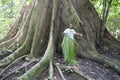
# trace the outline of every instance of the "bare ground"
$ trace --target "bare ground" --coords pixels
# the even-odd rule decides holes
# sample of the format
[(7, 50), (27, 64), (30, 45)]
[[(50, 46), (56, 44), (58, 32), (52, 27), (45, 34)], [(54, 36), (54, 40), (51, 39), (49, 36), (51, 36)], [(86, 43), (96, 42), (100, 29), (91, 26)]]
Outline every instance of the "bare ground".
[[(75, 68), (76, 66), (79, 70), (80, 71), (84, 73), (84, 74), (89, 76), (90, 77), (94, 80), (120, 80), (120, 74), (117, 74), (116, 72), (109, 68), (105, 65), (101, 65), (101, 64), (87, 59), (81, 58), (79, 57), (78, 59), (79, 65), (75, 65)], [(17, 77), (21, 76), (24, 73), (37, 63), (39, 61), (36, 61), (32, 63), (27, 66), (24, 67), (17, 71), (16, 71), (12, 74), (11, 73), (12, 72), (16, 69), (23, 65), (27, 64), (28, 62), (24, 60), (26, 59), (21, 59), (21, 60), (17, 62), (17, 63), (4, 73), (5, 74), (0, 75), (0, 80), (17, 80)], [(68, 80), (86, 80), (73, 72), (69, 72), (63, 71), (64, 77)], [(107, 50), (105, 51), (99, 51), (104, 55), (106, 55), (110, 57), (115, 59), (116, 60), (120, 61), (120, 56), (118, 52), (114, 51)], [(68, 64), (67, 64), (63, 61), (63, 57), (62, 54), (57, 54), (55, 58), (55, 62), (58, 62), (56, 63), (62, 66), (73, 66)], [(42, 74), (43, 75), (41, 75), (37, 78), (34, 80), (48, 80), (49, 74), (48, 75), (49, 71), (48, 73), (49, 70), (45, 70)], [(56, 68), (54, 68), (54, 80), (62, 80)], [(8, 75), (9, 75), (9, 76), (10, 77), (3, 78), (6, 76)], [(0, 71), (4, 70), (2, 69), (4, 68), (0, 68)], [(10, 74), (12, 75), (10, 75), (8, 74)]]

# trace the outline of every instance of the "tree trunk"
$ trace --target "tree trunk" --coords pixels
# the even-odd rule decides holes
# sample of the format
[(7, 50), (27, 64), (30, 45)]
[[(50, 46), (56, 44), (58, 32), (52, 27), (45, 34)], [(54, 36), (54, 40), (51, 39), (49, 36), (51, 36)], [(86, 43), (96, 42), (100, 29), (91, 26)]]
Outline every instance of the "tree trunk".
[[(13, 52), (0, 61), (0, 66), (8, 66), (14, 61), (18, 58), (22, 56), (27, 55), (26, 59), (28, 60), (32, 60), (36, 59), (36, 56), (40, 56), (43, 55), (42, 59), (34, 66), (29, 70), (17, 79), (22, 80), (32, 80), (39, 76), (45, 69), (49, 67), (51, 69), (49, 70), (51, 74), (49, 76), (50, 80), (53, 80), (53, 64), (55, 64), (53, 60), (54, 55), (52, 55), (58, 51), (59, 53), (59, 50), (63, 36), (62, 34), (65, 28), (71, 23), (75, 25), (75, 29), (77, 32), (81, 32), (84, 36), (79, 39), (77, 44), (79, 49), (78, 50), (78, 55), (80, 55), (85, 58), (99, 62), (103, 64), (107, 64), (110, 68), (114, 69), (116, 72), (120, 73), (120, 63), (110, 58), (105, 56), (98, 53), (96, 48), (96, 44), (99, 39), (101, 23), (101, 21), (95, 9), (89, 0), (33, 0), (31, 4), (28, 7), (21, 15), (20, 22), (18, 19), (15, 23), (14, 28), (9, 31), (9, 34), (6, 39), (9, 39), (4, 42), (0, 44), (0, 48), (2, 48), (11, 49)], [(17, 25), (20, 25), (18, 31), (17, 29), (17, 32), (13, 31), (16, 30)], [(117, 48), (120, 49), (120, 46), (117, 45)], [(12, 33), (12, 32), (16, 32), (14, 33)], [(109, 36), (111, 36), (110, 33)]]

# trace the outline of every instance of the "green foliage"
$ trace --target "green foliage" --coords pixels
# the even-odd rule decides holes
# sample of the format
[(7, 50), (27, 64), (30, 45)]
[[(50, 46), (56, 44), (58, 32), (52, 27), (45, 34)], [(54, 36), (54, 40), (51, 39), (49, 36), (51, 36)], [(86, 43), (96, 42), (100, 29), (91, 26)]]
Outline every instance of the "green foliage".
[(26, 4), (29, 5), (32, 1), (33, 0), (27, 0)]
[(1, 0), (2, 5), (5, 5), (6, 3), (10, 1), (11, 0)]
[[(119, 30), (120, 30), (120, 0), (112, 0), (112, 4), (110, 8), (110, 11), (109, 12), (107, 21), (106, 26), (107, 28), (111, 33), (112, 34), (116, 37), (117, 36), (116, 31)], [(102, 2), (103, 4), (103, 0), (93, 0), (94, 5), (96, 9), (96, 10), (98, 13), (101, 19), (102, 16), (103, 6)], [(108, 2), (110, 0), (106, 0), (108, 4)]]
[(18, 13), (24, 0), (1, 0), (0, 3), (0, 39), (4, 37), (8, 31), (9, 31), (10, 27), (15, 20), (18, 15)]
[(29, 3), (33, 2), (31, 1), (33, 0), (28, 0)]
[(67, 68), (61, 72), (66, 72), (68, 74), (73, 73), (75, 71), (71, 68)]
[(76, 57), (76, 48), (75, 41), (76, 40), (72, 39), (66, 35), (65, 35), (63, 39), (62, 45), (62, 49), (64, 56), (64, 61), (70, 64), (77, 64)]

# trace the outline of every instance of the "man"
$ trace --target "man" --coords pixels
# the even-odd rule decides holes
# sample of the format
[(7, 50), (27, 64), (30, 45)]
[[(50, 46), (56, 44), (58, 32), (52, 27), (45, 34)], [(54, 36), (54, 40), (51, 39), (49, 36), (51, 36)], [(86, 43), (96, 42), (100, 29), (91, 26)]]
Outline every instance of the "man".
[(64, 61), (71, 64), (77, 64), (76, 55), (76, 43), (74, 37), (74, 35), (77, 35), (82, 36), (82, 34), (78, 33), (73, 29), (73, 25), (71, 23), (68, 28), (64, 30), (66, 31), (62, 32), (64, 33), (64, 36), (62, 44), (62, 49), (64, 56)]

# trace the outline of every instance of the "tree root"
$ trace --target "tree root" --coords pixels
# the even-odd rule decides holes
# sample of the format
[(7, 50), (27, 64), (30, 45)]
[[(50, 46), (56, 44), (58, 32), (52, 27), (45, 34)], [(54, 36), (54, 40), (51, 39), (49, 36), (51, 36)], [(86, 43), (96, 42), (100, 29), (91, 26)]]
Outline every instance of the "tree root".
[[(20, 11), (19, 12), (20, 17), (19, 15), (13, 24), (12, 24), (11, 28), (8, 33), (3, 40), (3, 41), (8, 40), (12, 38), (16, 35), (19, 30), (21, 26), (20, 26), (22, 22), (22, 18), (24, 18), (24, 14), (26, 14), (26, 12), (27, 12), (25, 7), (26, 7), (25, 3), (26, 5), (26, 1), (25, 1)], [(26, 16), (25, 15), (25, 17), (26, 17)]]
[(79, 68), (73, 67), (73, 71), (83, 77), (88, 80), (95, 80), (91, 78), (87, 75), (86, 75), (82, 72), (77, 69)]
[(8, 33), (2, 41), (5, 41), (13, 38), (17, 33), (17, 32), (20, 28), (20, 24), (22, 20), (21, 20), (23, 16), (24, 13), (22, 13), (21, 15), (20, 13), (20, 17), (19, 15), (16, 20), (12, 26), (11, 27), (11, 28)]
[(18, 34), (15, 34), (17, 35), (12, 38), (0, 44), (0, 48), (6, 48), (12, 43), (16, 40), (19, 35), (19, 31)]
[(23, 56), (18, 58), (6, 67), (4, 68), (6, 69), (2, 70), (2, 72), (0, 74), (1, 75), (12, 66), (19, 60), (27, 56), (25, 55)]
[[(120, 69), (119, 66), (120, 68), (120, 63), (117, 61), (104, 55), (98, 53), (96, 49), (92, 43), (90, 42), (92, 41), (88, 41), (84, 39), (80, 41), (83, 43), (81, 44), (79, 43), (77, 44), (82, 46), (79, 46), (80, 51), (79, 52), (82, 57), (95, 61), (100, 63), (104, 65), (104, 64), (111, 68), (118, 73), (120, 73)], [(83, 40), (84, 40), (84, 41), (83, 42)]]
[[(49, 33), (50, 29), (50, 25), (49, 27), (50, 22), (46, 20), (51, 20), (51, 16), (48, 16), (52, 13), (50, 13), (51, 11), (50, 10), (52, 9), (46, 8), (45, 10), (43, 6), (47, 4), (46, 3), (42, 4), (40, 5), (42, 6), (38, 6), (41, 8), (38, 10), (42, 11), (39, 15), (41, 16), (38, 16), (42, 18), (41, 19), (40, 21), (36, 21), (35, 24), (39, 24), (41, 25), (36, 25), (35, 31), (33, 39), (31, 48), (30, 53), (27, 58), (29, 60), (36, 58), (35, 57), (35, 53), (36, 53), (40, 52), (41, 54), (41, 46), (43, 48), (42, 44), (44, 43), (45, 39), (45, 37), (49, 37), (49, 35), (45, 36), (44, 37), (42, 33), (44, 33), (48, 30)], [(37, 12), (33, 15), (37, 15), (38, 13)], [(44, 51), (45, 53), (45, 48)], [(40, 2), (42, 3), (42, 1)], [(45, 43), (47, 43), (46, 41)], [(47, 48), (47, 45), (46, 46)]]
[(13, 74), (17, 71), (18, 71), (23, 68), (24, 68), (30, 64), (34, 62), (39, 62), (35, 60), (33, 61), (26, 63), (28, 64), (23, 65), (20, 67), (16, 69), (9, 74), (2, 78), (0, 80), (4, 80)]
[(59, 66), (55, 64), (54, 64), (58, 71), (62, 79), (62, 80), (66, 80), (64, 76), (63, 75), (63, 74)]
[(58, 66), (63, 70), (70, 69), (72, 73), (74, 73), (78, 74), (78, 75), (86, 80), (95, 80), (93, 79), (87, 75), (85, 74), (81, 71), (79, 71), (77, 67), (73, 66), (67, 66), (69, 67), (63, 66)]
[[(4, 66), (7, 65), (16, 59), (24, 55), (28, 52), (28, 53), (31, 47), (31, 44), (33, 39), (33, 36), (34, 36), (34, 30), (33, 29), (34, 29), (34, 24), (32, 24), (31, 26), (29, 26), (28, 31), (25, 41), (24, 41), (23, 45), (7, 57), (0, 61), (0, 66)], [(29, 15), (28, 18), (30, 18), (30, 16), (32, 12), (33, 6), (32, 6), (31, 13)], [(34, 5), (35, 1), (34, 1), (33, 5)], [(31, 26), (33, 26), (31, 27)], [(26, 21), (27, 22), (27, 21)], [(20, 31), (19, 31), (20, 32)]]
[[(24, 74), (17, 79), (22, 80), (33, 80), (40, 75), (43, 71), (44, 70), (48, 67), (49, 63), (51, 64), (50, 61), (51, 60), (53, 59), (54, 47), (53, 40), (54, 42), (53, 37), (53, 33), (54, 21), (56, 16), (57, 6), (56, 7), (57, 1), (55, 0), (53, 0), (53, 7), (52, 12), (51, 27), (50, 32), (48, 45), (44, 55), (39, 63), (38, 63)], [(49, 0), (44, 1), (42, 2), (47, 2), (48, 4), (47, 5), (51, 4), (52, 2)], [(45, 6), (47, 7), (46, 4)], [(51, 10), (51, 7), (50, 8)]]
[[(19, 30), (16, 32), (16, 34), (15, 33), (13, 37), (11, 37), (11, 38), (3, 42), (0, 44), (0, 48), (8, 48), (9, 47), (9, 49), (11, 49), (11, 46), (13, 50), (15, 50), (13, 49), (15, 47), (15, 44), (21, 44), (22, 45), (25, 40), (27, 34), (27, 30), (28, 30), (29, 22), (30, 22), (30, 17), (31, 17), (31, 14), (33, 9), (33, 6), (34, 4), (32, 4), (32, 6), (29, 6), (31, 8), (29, 11), (27, 10), (25, 11), (25, 13), (23, 14), (24, 15), (23, 18), (26, 17), (26, 19), (25, 20), (22, 20)], [(8, 35), (13, 34), (13, 31), (12, 32), (10, 31), (11, 33), (8, 33)], [(15, 42), (13, 43), (13, 42)], [(28, 14), (28, 15), (27, 14)], [(27, 15), (27, 16), (26, 15)], [(16, 26), (15, 27), (16, 27)]]
[(0, 61), (0, 67), (5, 66), (6, 66), (16, 59), (26, 54), (28, 51), (27, 47), (24, 45), (24, 46), (19, 48), (11, 54), (5, 58)]
[(93, 59), (90, 60), (94, 60), (97, 61), (103, 64), (107, 67), (109, 67), (113, 69), (115, 71), (120, 74), (120, 62), (119, 62), (115, 60), (100, 54), (96, 55), (95, 56), (94, 54)]
[(13, 51), (17, 50), (19, 48), (19, 44), (17, 42), (13, 42), (13, 43), (9, 45), (7, 49)]
[(51, 80), (55, 80), (54, 79), (53, 75), (54, 77), (53, 66), (52, 59), (49, 64), (49, 69), (50, 67), (49, 72), (49, 78), (47, 79)]
[(38, 76), (48, 67), (49, 62), (50, 58), (49, 60), (50, 55), (48, 54), (52, 54), (48, 52), (44, 53), (47, 55), (43, 56), (43, 57), (39, 63), (38, 63), (24, 74), (17, 79), (22, 80), (33, 80)]

